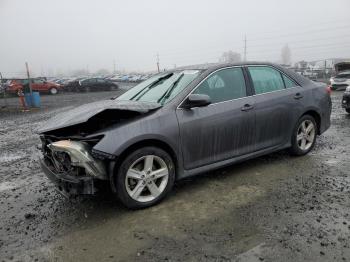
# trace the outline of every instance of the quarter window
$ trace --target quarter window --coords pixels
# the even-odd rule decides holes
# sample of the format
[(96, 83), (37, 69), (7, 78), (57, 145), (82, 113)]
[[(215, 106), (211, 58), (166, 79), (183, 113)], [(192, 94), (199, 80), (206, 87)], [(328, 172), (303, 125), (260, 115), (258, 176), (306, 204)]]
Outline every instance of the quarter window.
[(245, 97), (246, 95), (246, 89), (244, 76), (241, 68), (230, 68), (228, 69), (224, 69), (214, 73), (198, 86), (198, 88), (192, 93), (197, 94), (206, 94), (211, 98), (211, 102), (215, 103), (235, 99)]
[(264, 66), (257, 66), (255, 67), (248, 67), (249, 72), (254, 85), (255, 93), (258, 94), (266, 93), (284, 89), (284, 83), (281, 76), (280, 72), (270, 67)]
[(282, 75), (284, 82), (286, 88), (289, 88), (297, 86), (297, 84), (288, 77), (283, 74)]

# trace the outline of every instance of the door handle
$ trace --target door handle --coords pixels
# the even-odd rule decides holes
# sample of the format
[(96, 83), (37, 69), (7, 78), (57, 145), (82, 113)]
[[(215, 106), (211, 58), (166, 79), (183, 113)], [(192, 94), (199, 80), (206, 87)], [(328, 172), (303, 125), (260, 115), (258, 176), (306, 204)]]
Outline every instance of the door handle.
[(296, 93), (294, 97), (294, 99), (300, 99), (304, 97), (300, 94), (300, 93)]
[(245, 104), (241, 109), (241, 111), (248, 111), (253, 109), (254, 107), (254, 106), (249, 104)]

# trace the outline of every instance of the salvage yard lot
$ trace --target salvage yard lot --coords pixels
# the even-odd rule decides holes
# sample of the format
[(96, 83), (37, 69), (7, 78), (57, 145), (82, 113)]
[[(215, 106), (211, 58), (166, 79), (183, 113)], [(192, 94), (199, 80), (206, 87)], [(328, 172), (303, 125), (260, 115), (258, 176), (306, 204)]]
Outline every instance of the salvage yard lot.
[(40, 153), (36, 148), (40, 141), (33, 131), (51, 116), (85, 103), (119, 95), (122, 91), (63, 94), (42, 97), (42, 109), (23, 113), (13, 108), (18, 98), (9, 98), (10, 109), (0, 111), (0, 256), (2, 260), (39, 261), (134, 261), (168, 260), (177, 261), (189, 260), (242, 261), (325, 261), (350, 259), (350, 147), (350, 118), (340, 106), (341, 92), (332, 93), (333, 107), (331, 128), (319, 138), (315, 148), (309, 155), (302, 157), (292, 157), (283, 151), (178, 182), (170, 196), (158, 205), (144, 210), (132, 211), (125, 209), (106, 192), (95, 197), (68, 200), (59, 195), (41, 171), (38, 160)]

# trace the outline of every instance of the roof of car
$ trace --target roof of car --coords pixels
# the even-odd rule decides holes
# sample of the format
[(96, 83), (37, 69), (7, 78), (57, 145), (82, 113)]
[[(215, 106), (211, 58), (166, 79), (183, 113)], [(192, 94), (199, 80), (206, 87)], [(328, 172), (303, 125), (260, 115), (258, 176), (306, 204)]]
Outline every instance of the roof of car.
[(172, 72), (184, 70), (199, 70), (216, 69), (224, 67), (236, 66), (253, 65), (268, 65), (281, 67), (278, 65), (270, 62), (252, 61), (246, 61), (246, 62), (226, 63), (210, 63), (194, 65), (179, 67), (175, 69), (169, 70), (168, 71), (168, 72)]
[(237, 66), (254, 65), (267, 65), (272, 66), (285, 73), (302, 85), (309, 83), (310, 83), (310, 80), (298, 74), (294, 71), (280, 65), (269, 62), (255, 61), (245, 61), (247, 62), (227, 63), (215, 63), (198, 65), (188, 66), (183, 67), (174, 69), (173, 70), (169, 70), (166, 72), (178, 72), (184, 70), (205, 70), (214, 71), (221, 68)]

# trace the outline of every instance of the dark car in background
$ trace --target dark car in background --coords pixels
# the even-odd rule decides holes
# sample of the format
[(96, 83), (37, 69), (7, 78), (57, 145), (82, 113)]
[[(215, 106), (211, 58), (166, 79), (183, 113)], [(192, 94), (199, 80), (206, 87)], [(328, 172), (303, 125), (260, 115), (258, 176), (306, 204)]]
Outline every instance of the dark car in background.
[(317, 136), (326, 131), (330, 125), (331, 106), (330, 91), (326, 85), (313, 82), (280, 66), (268, 63), (240, 63), (220, 65), (208, 68), (163, 72), (144, 81), (118, 97), (81, 106), (57, 116), (50, 120), (38, 131), (41, 137), (43, 157), (41, 163), (44, 172), (56, 185), (62, 194), (93, 194), (97, 191), (96, 183), (103, 181), (108, 182), (120, 201), (129, 208), (144, 208), (155, 204), (165, 197), (172, 188), (176, 180), (222, 167), (287, 148), (295, 155), (305, 155), (314, 147)]
[(80, 80), (79, 83), (78, 90), (80, 91), (84, 91), (88, 92), (93, 91), (107, 91), (114, 90), (118, 88), (118, 85), (115, 83), (109, 80), (103, 78), (99, 78), (95, 77), (96, 78), (89, 78)]
[(350, 86), (348, 86), (345, 91), (343, 95), (342, 102), (342, 106), (346, 111), (346, 112), (350, 114)]

